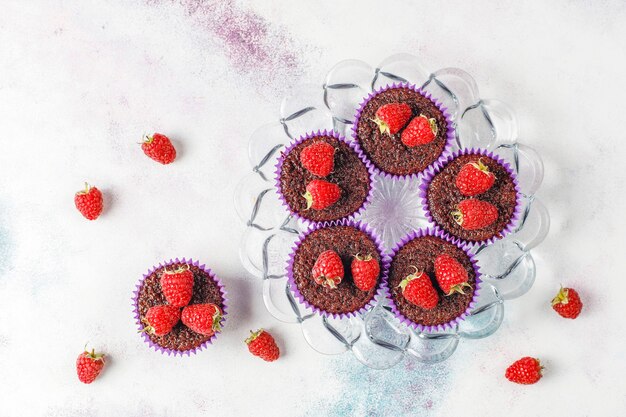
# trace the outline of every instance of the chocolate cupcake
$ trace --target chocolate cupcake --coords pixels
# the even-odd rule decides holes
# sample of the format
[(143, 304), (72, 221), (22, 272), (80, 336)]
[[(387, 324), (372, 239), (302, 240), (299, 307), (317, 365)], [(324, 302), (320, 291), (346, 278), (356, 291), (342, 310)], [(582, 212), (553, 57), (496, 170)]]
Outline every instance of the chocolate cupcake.
[(145, 341), (156, 350), (169, 355), (180, 355), (194, 353), (208, 346), (217, 337), (217, 333), (209, 336), (204, 334), (197, 333), (186, 326), (180, 320), (166, 335), (158, 336), (146, 331), (146, 314), (151, 307), (168, 305), (167, 300), (161, 288), (161, 277), (167, 271), (187, 269), (193, 273), (193, 291), (189, 305), (204, 304), (213, 304), (221, 310), (220, 326), (224, 323), (227, 312), (227, 304), (226, 293), (219, 279), (207, 268), (196, 261), (177, 258), (153, 267), (146, 273), (137, 285), (133, 298), (134, 316), (139, 329)]
[[(313, 225), (303, 234), (295, 245), (289, 258), (287, 270), (290, 286), (297, 299), (307, 307), (318, 313), (335, 317), (353, 316), (366, 311), (375, 303), (377, 297), (380, 293), (383, 276), (389, 261), (383, 254), (382, 243), (369, 227), (362, 223), (345, 220)], [(363, 289), (362, 276), (354, 277), (353, 271), (361, 276), (365, 270), (372, 271), (371, 267), (378, 272), (371, 277), (371, 284)], [(325, 283), (319, 279), (323, 274), (329, 281)], [(340, 269), (340, 273), (332, 274), (329, 270), (336, 271), (336, 267)], [(330, 282), (331, 278), (336, 278), (341, 275), (340, 279)], [(317, 273), (321, 264), (323, 272)]]
[[(413, 328), (429, 332), (446, 329), (463, 319), (475, 305), (481, 284), (480, 275), (476, 262), (465, 246), (461, 245), (458, 240), (444, 235), (443, 232), (429, 229), (421, 230), (408, 234), (392, 251), (390, 264), (385, 284), (393, 313), (404, 323)], [(423, 273), (437, 293), (438, 299), (434, 308), (423, 308), (409, 301), (403, 293), (403, 281), (417, 271)], [(451, 258), (459, 264), (467, 278), (459, 292), (453, 292), (449, 295), (444, 292), (435, 272), (435, 261), (442, 255)]]
[(297, 140), (286, 148), (279, 159), (277, 166), (277, 189), (284, 204), (291, 213), (307, 221), (316, 222), (331, 221), (351, 217), (362, 211), (371, 198), (373, 186), (373, 169), (356, 145), (348, 142), (336, 132), (326, 130), (308, 134)]
[(465, 149), (441, 159), (437, 165), (426, 172), (420, 186), (420, 194), (427, 218), (438, 228), (468, 244), (490, 243), (503, 237), (515, 228), (521, 209), (520, 194), (516, 178), (509, 164), (491, 152), (484, 149)]
[[(426, 92), (408, 84), (393, 84), (372, 93), (364, 100), (358, 109), (353, 127), (353, 136), (366, 156), (373, 164), (378, 171), (393, 177), (413, 176), (422, 172), (444, 154), (449, 152), (454, 138), (454, 127), (445, 109)], [(396, 106), (396, 110), (390, 109), (390, 106)], [(388, 115), (380, 114), (387, 110)], [(392, 120), (381, 120), (387, 118)]]

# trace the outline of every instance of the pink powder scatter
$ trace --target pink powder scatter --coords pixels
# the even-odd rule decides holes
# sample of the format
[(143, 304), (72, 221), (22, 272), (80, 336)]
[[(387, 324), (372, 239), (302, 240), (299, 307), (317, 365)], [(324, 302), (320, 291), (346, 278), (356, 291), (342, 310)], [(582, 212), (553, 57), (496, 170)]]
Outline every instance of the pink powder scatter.
[(241, 7), (233, 0), (182, 0), (187, 13), (197, 21), (220, 45), (223, 49), (224, 53), (236, 70), (242, 73), (261, 76), (270, 81), (276, 81), (294, 77), (300, 74), (300, 62), (297, 55), (293, 40), (282, 30), (271, 25), (267, 20), (251, 11)]

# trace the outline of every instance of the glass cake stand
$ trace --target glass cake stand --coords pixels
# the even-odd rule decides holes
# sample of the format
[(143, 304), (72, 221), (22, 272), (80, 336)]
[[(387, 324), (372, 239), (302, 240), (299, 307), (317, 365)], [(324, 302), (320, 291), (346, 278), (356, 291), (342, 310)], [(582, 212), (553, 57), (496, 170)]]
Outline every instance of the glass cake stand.
[[(240, 257), (245, 269), (263, 281), (263, 300), (269, 312), (278, 320), (299, 325), (307, 342), (318, 352), (331, 355), (350, 351), (366, 366), (378, 369), (391, 368), (409, 354), (424, 363), (440, 362), (451, 356), (461, 340), (488, 337), (498, 329), (503, 320), (505, 300), (516, 298), (527, 292), (533, 284), (536, 272), (531, 249), (543, 241), (549, 229), (549, 215), (544, 205), (534, 196), (543, 179), (543, 165), (540, 157), (533, 149), (519, 142), (516, 118), (508, 106), (497, 100), (481, 99), (475, 82), (469, 74), (458, 68), (446, 68), (430, 73), (418, 58), (407, 53), (388, 57), (375, 68), (360, 60), (344, 60), (333, 67), (322, 84), (300, 85), (283, 99), (278, 120), (260, 127), (253, 133), (247, 146), (252, 171), (240, 181), (235, 194), (235, 207), (246, 227), (240, 248)], [(426, 333), (412, 329), (399, 322), (391, 312), (386, 300), (382, 299), (367, 312), (356, 317), (340, 319), (323, 317), (308, 310), (296, 300), (290, 290), (285, 273), (288, 256), (299, 233), (306, 229), (306, 225), (292, 217), (281, 203), (275, 187), (275, 165), (282, 149), (295, 138), (312, 131), (333, 129), (351, 140), (353, 116), (361, 101), (372, 91), (390, 84), (407, 82), (420, 86), (446, 107), (456, 129), (454, 149), (477, 147), (491, 150), (510, 163), (516, 172), (523, 199), (522, 214), (513, 232), (492, 244), (475, 246), (472, 251), (477, 257), (483, 281), (477, 304), (467, 318), (453, 328)], [(387, 251), (411, 230), (433, 226), (425, 219), (418, 192), (420, 179), (392, 180), (379, 175), (374, 181), (374, 196), (368, 207), (356, 219), (370, 224), (382, 239)]]

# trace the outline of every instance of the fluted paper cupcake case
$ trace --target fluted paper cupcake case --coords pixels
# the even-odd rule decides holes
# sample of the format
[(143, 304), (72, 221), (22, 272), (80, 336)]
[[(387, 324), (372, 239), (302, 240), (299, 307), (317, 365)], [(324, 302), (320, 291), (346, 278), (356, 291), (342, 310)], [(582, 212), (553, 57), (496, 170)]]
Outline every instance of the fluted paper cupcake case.
[[(446, 156), (451, 153), (453, 144), (455, 140), (455, 129), (450, 114), (444, 106), (429, 93), (413, 84), (405, 83), (394, 83), (374, 91), (364, 98), (356, 112), (354, 122), (352, 128), (352, 133), (355, 144), (359, 144), (357, 137), (358, 135), (358, 126), (363, 110), (369, 101), (381, 93), (390, 89), (403, 88), (410, 89), (417, 92), (421, 95), (430, 100), (442, 113), (446, 120), (446, 142), (440, 156)], [(370, 162), (374, 168), (375, 173), (389, 179), (402, 179), (417, 178), (437, 161), (433, 161), (429, 166), (419, 172), (403, 175), (389, 173), (380, 168), (374, 162)], [(371, 159), (364, 153), (366, 159), (369, 161)]]
[(422, 203), (426, 219), (432, 224), (435, 229), (444, 233), (445, 235), (454, 237), (454, 235), (446, 230), (435, 221), (430, 210), (428, 199), (428, 189), (434, 177), (450, 162), (460, 156), (465, 155), (479, 155), (488, 157), (494, 160), (504, 168), (510, 176), (513, 182), (516, 193), (516, 201), (513, 213), (509, 221), (499, 233), (500, 236), (495, 235), (491, 238), (477, 241), (458, 238), (463, 244), (472, 246), (486, 244), (490, 244), (514, 231), (517, 226), (522, 210), (522, 197), (517, 178), (510, 164), (492, 152), (481, 148), (465, 148), (457, 151), (447, 156), (440, 157), (436, 164), (428, 168), (424, 174), (419, 189), (419, 196), (422, 200)]
[[(301, 234), (298, 240), (294, 245), (288, 259), (287, 270), (288, 281), (292, 292), (298, 301), (308, 309), (314, 312), (327, 317), (340, 318), (352, 317), (365, 313), (371, 309), (383, 295), (383, 284), (385, 273), (388, 269), (389, 265), (389, 258), (385, 255), (383, 245), (381, 240), (367, 224), (362, 222), (355, 222), (349, 219), (344, 219), (336, 221), (319, 223), (310, 225), (308, 230)], [(347, 226), (355, 228), (367, 234), (374, 242), (376, 246), (381, 260), (380, 269), (381, 275), (377, 285), (377, 289), (371, 300), (358, 310), (344, 313), (331, 313), (309, 303), (300, 292), (296, 284), (293, 274), (293, 269), (295, 257), (298, 249), (307, 236), (318, 230), (337, 226)]]
[(470, 252), (468, 246), (464, 244), (458, 239), (445, 234), (441, 231), (428, 228), (426, 229), (419, 229), (408, 234), (398, 243), (393, 247), (390, 257), (389, 265), (393, 264), (393, 260), (397, 254), (406, 244), (415, 239), (426, 236), (432, 236), (440, 238), (456, 246), (460, 249), (467, 255), (471, 262), (475, 273), (475, 286), (473, 296), (466, 310), (456, 318), (448, 322), (432, 326), (426, 326), (418, 324), (403, 315), (398, 309), (392, 296), (389, 287), (389, 267), (384, 277), (383, 287), (386, 293), (392, 313), (397, 317), (399, 321), (410, 327), (420, 331), (430, 333), (453, 328), (460, 322), (465, 319), (471, 311), (477, 305), (477, 301), (482, 284), (481, 275), (477, 261)]
[(348, 141), (338, 133), (333, 130), (319, 130), (316, 132), (310, 132), (289, 144), (282, 152), (275, 167), (276, 182), (277, 192), (282, 203), (290, 213), (307, 224), (322, 223), (318, 221), (312, 220), (294, 211), (288, 203), (283, 194), (280, 178), (282, 170), (282, 166), (287, 155), (297, 146), (306, 140), (316, 137), (325, 136), (330, 136), (344, 143), (352, 149), (363, 163), (368, 171), (370, 182), (370, 186), (368, 194), (366, 198), (359, 208), (352, 213), (343, 217), (328, 221), (335, 221), (343, 219), (353, 219), (364, 210), (371, 201), (373, 197), (374, 184), (375, 178), (375, 172), (373, 164), (367, 158), (359, 146), (355, 141)]
[[(199, 261), (195, 261), (192, 259), (181, 258), (183, 259), (175, 258), (177, 259), (171, 259), (149, 269), (139, 281), (133, 294), (133, 312), (135, 320), (139, 330), (143, 330), (145, 326), (141, 321), (139, 310), (139, 295), (144, 283), (145, 279), (157, 270), (179, 263), (192, 265), (197, 267), (203, 271), (216, 283), (219, 288), (222, 300), (222, 312), (223, 316), (220, 323), (223, 325), (227, 314), (227, 301), (225, 288), (218, 277), (217, 278), (210, 268), (206, 268), (204, 264), (200, 265)], [(186, 350), (178, 350), (165, 348), (153, 342), (145, 332), (140, 333), (144, 340), (149, 346), (162, 353), (169, 355), (180, 356), (194, 354), (212, 344), (218, 334), (217, 332), (208, 340), (197, 347)]]

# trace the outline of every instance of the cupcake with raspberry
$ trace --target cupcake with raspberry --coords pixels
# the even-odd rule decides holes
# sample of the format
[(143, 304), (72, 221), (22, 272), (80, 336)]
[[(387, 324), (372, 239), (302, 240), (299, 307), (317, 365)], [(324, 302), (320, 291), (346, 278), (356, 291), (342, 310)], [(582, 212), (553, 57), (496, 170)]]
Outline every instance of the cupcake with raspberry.
[(521, 196), (515, 175), (509, 164), (493, 153), (483, 149), (467, 149), (458, 151), (447, 157), (441, 159), (438, 164), (427, 171), (420, 186), (420, 193), (427, 218), (440, 230), (469, 244), (490, 243), (505, 236), (509, 232), (515, 230), (521, 209)]
[(334, 131), (320, 131), (301, 137), (286, 148), (279, 159), (277, 166), (277, 189), (284, 204), (291, 213), (307, 222), (320, 222), (337, 220), (352, 217), (362, 211), (371, 198), (373, 187), (373, 169), (356, 144), (348, 142)]
[(408, 235), (393, 248), (388, 272), (385, 283), (392, 311), (403, 323), (418, 330), (430, 332), (449, 328), (465, 318), (475, 305), (481, 283), (479, 270), (476, 261), (465, 246), (442, 232), (429, 229), (421, 229)]
[(289, 258), (287, 272), (291, 289), (297, 299), (308, 308), (323, 315), (337, 317), (352, 316), (366, 311), (372, 307), (380, 293), (384, 272), (387, 267), (387, 259), (383, 254), (383, 248), (380, 240), (366, 224), (345, 220), (312, 225), (297, 241)]
[(156, 350), (169, 355), (179, 355), (195, 353), (211, 344), (221, 330), (225, 320), (227, 309), (226, 291), (218, 278), (207, 268), (196, 261), (177, 258), (153, 267), (146, 273), (137, 285), (133, 298), (134, 315), (139, 330), (147, 344)]
[(371, 93), (363, 102), (357, 112), (353, 126), (353, 136), (366, 156), (379, 172), (394, 177), (402, 177), (418, 175), (445, 154), (449, 153), (454, 137), (453, 125), (445, 109), (426, 92), (410, 84), (394, 84)]

